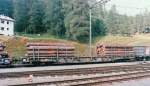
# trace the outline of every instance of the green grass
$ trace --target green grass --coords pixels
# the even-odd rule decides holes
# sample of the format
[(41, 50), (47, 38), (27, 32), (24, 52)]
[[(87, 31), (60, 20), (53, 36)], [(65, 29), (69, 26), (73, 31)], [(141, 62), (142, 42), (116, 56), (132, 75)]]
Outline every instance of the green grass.
[(150, 46), (150, 34), (141, 34), (139, 35), (135, 35), (131, 37), (117, 36), (106, 36), (102, 38), (101, 37), (96, 39), (96, 40), (95, 44), (100, 43), (108, 45), (127, 45), (140, 46), (145, 45)]
[(51, 39), (58, 38), (58, 37), (48, 34), (39, 34), (41, 35), (37, 34), (32, 35), (34, 34), (22, 34), (19, 36), (23, 36), (31, 38), (46, 38)]

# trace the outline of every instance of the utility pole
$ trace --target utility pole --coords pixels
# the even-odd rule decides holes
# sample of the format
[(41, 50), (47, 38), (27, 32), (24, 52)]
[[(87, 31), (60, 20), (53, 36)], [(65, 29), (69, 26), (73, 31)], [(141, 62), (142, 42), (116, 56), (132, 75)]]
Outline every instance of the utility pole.
[(90, 56), (92, 60), (92, 14), (91, 10), (92, 11), (91, 7), (89, 12), (90, 12), (90, 32), (89, 30), (90, 34), (89, 40), (90, 44), (89, 42), (90, 46)]
[(89, 42), (90, 52), (90, 56), (92, 60), (92, 10), (97, 4), (104, 5), (108, 2), (112, 0), (101, 0), (96, 3), (90, 6), (89, 10), (90, 18), (90, 27), (89, 34), (90, 32), (89, 37)]

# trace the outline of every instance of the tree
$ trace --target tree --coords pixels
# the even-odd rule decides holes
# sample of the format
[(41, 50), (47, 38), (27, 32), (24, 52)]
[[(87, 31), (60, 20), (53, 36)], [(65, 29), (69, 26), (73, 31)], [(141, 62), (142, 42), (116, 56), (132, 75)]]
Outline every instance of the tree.
[[(94, 37), (94, 38), (98, 36), (104, 36), (106, 34), (107, 28), (104, 22), (105, 22), (105, 16), (107, 15), (106, 10), (105, 10), (103, 5), (97, 4), (92, 10), (92, 37)], [(93, 4), (97, 2), (98, 1), (92, 0), (90, 0), (90, 2), (89, 4), (93, 5), (91, 3), (93, 3)]]
[(42, 0), (38, 0), (34, 1), (36, 0), (31, 0), (30, 3), (31, 4), (29, 12), (29, 19), (28, 23), (29, 21), (29, 26), (27, 28), (27, 32), (33, 34), (37, 34), (41, 33), (46, 32), (46, 30), (43, 24), (44, 13), (43, 9), (44, 9), (43, 5), (43, 1)]
[(69, 6), (69, 8), (65, 8), (66, 12), (64, 13), (67, 13), (65, 17), (65, 21), (66, 33), (67, 37), (73, 40), (77, 40), (76, 41), (78, 40), (82, 42), (86, 42), (88, 41), (89, 33), (89, 15), (88, 11), (89, 12), (88, 10), (89, 6), (87, 1), (85, 0), (72, 0), (68, 3), (70, 3)]
[(50, 33), (57, 36), (57, 37), (61, 37), (65, 35), (65, 30), (66, 32), (64, 25), (64, 15), (62, 5), (62, 0), (46, 0), (44, 1), (46, 5), (45, 13), (45, 17), (44, 21), (43, 21), (46, 27), (49, 31)]
[[(15, 27), (17, 32), (25, 32), (35, 34), (42, 33), (40, 34), (45, 34), (45, 33), (59, 37), (67, 37), (67, 39), (69, 39), (85, 43), (89, 41), (89, 28), (90, 23), (89, 18), (89, 9), (90, 5), (97, 2), (94, 0), (13, 0), (14, 9)], [(140, 30), (140, 32), (144, 29), (142, 28), (141, 30), (141, 25), (145, 26), (149, 26), (149, 23), (147, 23), (149, 20), (149, 13), (146, 12), (144, 15), (140, 14), (139, 15), (135, 17), (124, 15), (119, 14), (116, 9), (116, 5), (113, 5), (109, 11), (104, 10), (104, 7), (101, 5), (96, 5), (92, 10), (92, 35), (93, 37), (102, 36), (106, 34), (120, 35), (126, 35), (126, 34), (130, 35), (135, 33), (136, 31), (134, 30)], [(143, 25), (142, 21), (144, 21)]]
[(3, 14), (10, 17), (13, 17), (13, 4), (12, 0), (0, 0), (0, 14)]
[(30, 6), (29, 1), (31, 0), (13, 0), (14, 10), (14, 14), (13, 15), (15, 19), (15, 31), (20, 32), (26, 32), (26, 28), (28, 27), (29, 23), (28, 22), (29, 18), (30, 18), (28, 13), (30, 9), (29, 10)]
[(106, 35), (106, 32), (107, 28), (103, 21), (99, 19), (93, 19), (92, 22), (92, 35), (93, 37), (102, 36)]
[(113, 5), (110, 10), (107, 16), (107, 20), (105, 21), (107, 21), (107, 25), (108, 29), (107, 29), (109, 34), (118, 34), (118, 28), (119, 30), (118, 22), (119, 24), (118, 18), (118, 14), (116, 8), (116, 7), (117, 6)]

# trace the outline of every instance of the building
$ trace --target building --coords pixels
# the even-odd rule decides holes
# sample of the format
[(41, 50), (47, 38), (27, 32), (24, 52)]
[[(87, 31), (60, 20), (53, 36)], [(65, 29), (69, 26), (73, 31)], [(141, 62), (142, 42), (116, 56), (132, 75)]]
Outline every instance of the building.
[(0, 35), (2, 35), (13, 36), (14, 34), (14, 19), (11, 18), (7, 16), (1, 15), (0, 16)]

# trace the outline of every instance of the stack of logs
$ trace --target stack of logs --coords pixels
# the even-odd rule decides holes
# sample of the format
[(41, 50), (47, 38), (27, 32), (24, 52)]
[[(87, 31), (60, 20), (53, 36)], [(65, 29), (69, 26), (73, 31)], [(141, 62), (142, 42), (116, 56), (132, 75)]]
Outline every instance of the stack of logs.
[(3, 54), (4, 52), (5, 47), (3, 43), (1, 41), (0, 44), (0, 54)]
[(32, 57), (36, 58), (36, 57), (40, 58), (55, 57), (74, 57), (75, 49), (75, 47), (74, 46), (70, 44), (60, 43), (28, 43), (27, 46), (27, 57)]
[(109, 57), (129, 57), (134, 55), (134, 51), (132, 46), (116, 46), (102, 45), (98, 45), (97, 48), (97, 52), (98, 56)]

